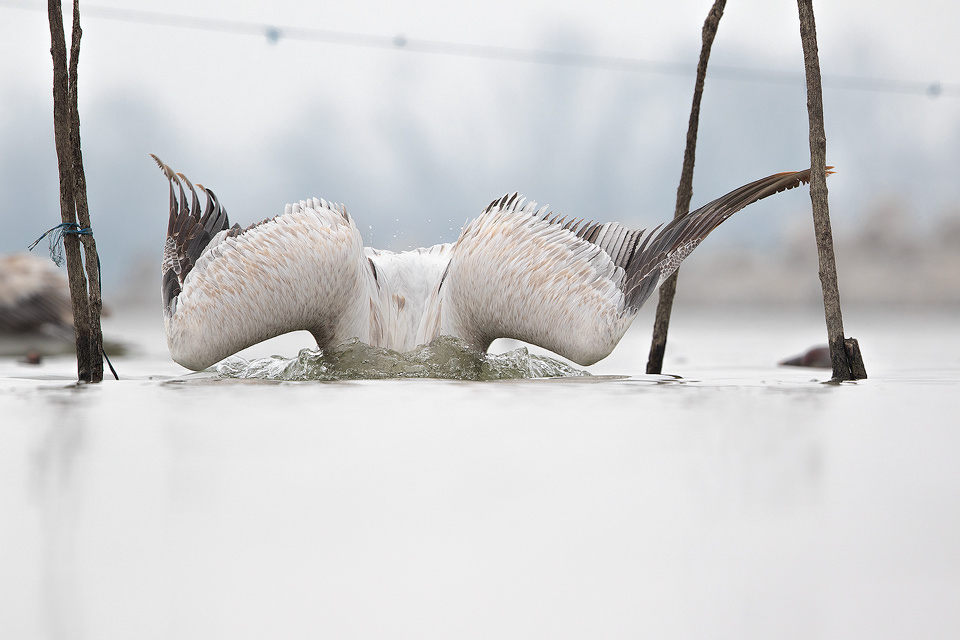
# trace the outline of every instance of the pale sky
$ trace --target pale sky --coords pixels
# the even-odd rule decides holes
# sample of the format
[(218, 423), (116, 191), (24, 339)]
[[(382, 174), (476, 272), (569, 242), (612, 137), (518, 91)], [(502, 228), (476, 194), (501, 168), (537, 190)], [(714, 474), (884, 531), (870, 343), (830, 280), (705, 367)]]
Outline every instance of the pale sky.
[[(371, 244), (398, 249), (454, 239), (461, 224), (502, 193), (516, 190), (571, 215), (652, 227), (672, 215), (694, 76), (554, 66), (283, 38), (284, 27), (426, 41), (565, 52), (694, 65), (699, 51), (701, 26), (712, 2), (485, 2), (481, 3), (355, 2), (348, 3), (107, 0), (85, 5), (80, 73), (82, 135), (94, 223), (102, 253), (119, 264), (160, 253), (165, 222), (166, 186), (147, 155), (152, 152), (217, 192), (235, 221), (246, 224), (281, 212), (283, 203), (315, 195), (346, 204)], [(880, 199), (894, 197), (907, 203), (920, 222), (960, 207), (960, 76), (955, 70), (960, 5), (954, 2), (861, 2), (834, 0), (815, 3), (825, 95), (829, 161), (840, 169), (830, 182), (835, 226), (853, 225)], [(694, 207), (767, 173), (808, 166), (804, 86), (727, 80), (722, 69), (736, 66), (764, 72), (803, 72), (796, 2), (729, 1), (714, 46), (701, 120)], [(0, 251), (16, 251), (58, 221), (50, 90), (49, 30), (40, 0), (0, 0), (0, 215), (9, 224)], [(273, 44), (265, 37), (98, 18), (96, 6), (276, 25), (282, 36)], [(768, 207), (776, 216), (740, 214), (706, 243), (773, 242), (784, 229), (805, 223), (778, 212), (808, 208), (805, 195), (785, 194)], [(937, 98), (896, 92), (843, 89), (843, 76), (942, 84), (949, 92)]]

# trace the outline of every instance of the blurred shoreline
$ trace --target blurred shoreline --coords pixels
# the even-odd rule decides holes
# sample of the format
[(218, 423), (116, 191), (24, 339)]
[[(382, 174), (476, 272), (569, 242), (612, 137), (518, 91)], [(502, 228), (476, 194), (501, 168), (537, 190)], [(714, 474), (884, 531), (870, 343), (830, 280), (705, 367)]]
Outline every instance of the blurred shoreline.
[[(960, 211), (945, 212), (927, 229), (918, 228), (903, 206), (892, 200), (874, 207), (856, 229), (834, 229), (834, 242), (841, 302), (850, 305), (883, 306), (960, 306)], [(736, 250), (727, 248), (712, 251), (707, 245), (682, 265), (677, 297), (686, 303), (820, 306), (822, 298), (816, 246), (808, 220), (799, 227), (786, 230), (770, 251), (752, 249)]]

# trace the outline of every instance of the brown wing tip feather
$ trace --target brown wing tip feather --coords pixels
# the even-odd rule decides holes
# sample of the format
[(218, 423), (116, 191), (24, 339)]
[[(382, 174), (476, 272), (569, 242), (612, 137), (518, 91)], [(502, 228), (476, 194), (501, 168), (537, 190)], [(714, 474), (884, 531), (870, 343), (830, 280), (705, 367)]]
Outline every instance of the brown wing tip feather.
[(176, 174), (179, 178), (183, 180), (183, 181), (192, 192), (194, 188), (194, 187), (190, 180), (181, 172), (177, 172)]
[[(809, 182), (811, 169), (808, 169), (803, 171), (799, 172), (799, 178), (800, 182), (805, 184)], [(835, 174), (834, 166), (825, 166), (825, 172), (827, 176)], [(789, 175), (791, 172), (787, 172), (782, 175)]]
[[(771, 185), (773, 187), (772, 191), (761, 192), (753, 202), (764, 198), (770, 195), (795, 188), (804, 184), (809, 184), (811, 177), (811, 169), (794, 172), (782, 172), (773, 175), (763, 180), (779, 179)], [(835, 174), (834, 166), (825, 166), (826, 177)]]
[(176, 179), (176, 175), (172, 168), (167, 165), (156, 155), (151, 153), (150, 155), (160, 168), (168, 179), (172, 181)]

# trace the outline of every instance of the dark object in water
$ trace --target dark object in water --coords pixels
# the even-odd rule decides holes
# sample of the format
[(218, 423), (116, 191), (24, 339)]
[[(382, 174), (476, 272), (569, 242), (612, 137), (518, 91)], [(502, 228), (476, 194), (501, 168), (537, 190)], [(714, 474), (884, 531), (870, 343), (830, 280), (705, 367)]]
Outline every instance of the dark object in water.
[(829, 348), (827, 345), (822, 345), (811, 348), (801, 355), (796, 356), (780, 361), (778, 365), (787, 366), (795, 366), (815, 368), (823, 368), (830, 369), (832, 366)]
[(43, 357), (40, 351), (35, 349), (30, 349), (25, 355), (22, 361), (24, 364), (35, 365), (41, 365)]
[(44, 330), (50, 332), (64, 335), (66, 340), (73, 341), (72, 310), (67, 281), (63, 274), (47, 260), (23, 253), (0, 256), (0, 333), (13, 334)]
[[(0, 255), (0, 357), (25, 357), (24, 362), (32, 364), (31, 352), (36, 352), (40, 357), (76, 354), (76, 340), (67, 278), (50, 260), (25, 253)], [(105, 341), (102, 346), (108, 355), (124, 355), (127, 350), (126, 345), (112, 341)], [(109, 310), (103, 309), (101, 315), (109, 315)]]

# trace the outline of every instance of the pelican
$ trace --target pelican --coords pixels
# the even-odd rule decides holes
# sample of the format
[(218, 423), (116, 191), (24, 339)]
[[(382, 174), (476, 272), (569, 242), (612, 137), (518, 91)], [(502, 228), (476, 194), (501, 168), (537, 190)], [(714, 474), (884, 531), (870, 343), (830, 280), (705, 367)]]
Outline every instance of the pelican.
[(73, 341), (73, 316), (67, 281), (63, 274), (46, 259), (36, 257), (26, 252), (0, 256), (0, 334), (46, 334), (69, 341)]
[[(779, 173), (754, 181), (651, 231), (630, 229), (618, 223), (562, 218), (515, 193), (496, 199), (464, 227), (457, 241), (400, 253), (364, 247), (359, 231), (344, 206), (315, 198), (286, 205), (283, 214), (243, 228), (233, 224), (213, 191), (191, 181), (153, 156), (169, 182), (169, 220), (162, 261), (162, 299), (166, 337), (173, 360), (189, 369), (202, 370), (251, 345), (294, 330), (309, 330), (321, 350), (352, 340), (404, 352), (447, 334), (484, 353), (495, 338), (512, 338), (539, 346), (586, 367), (597, 362), (613, 351), (646, 300), (711, 231), (736, 212), (755, 201), (809, 181), (810, 170)], [(206, 196), (202, 212), (198, 190)]]

